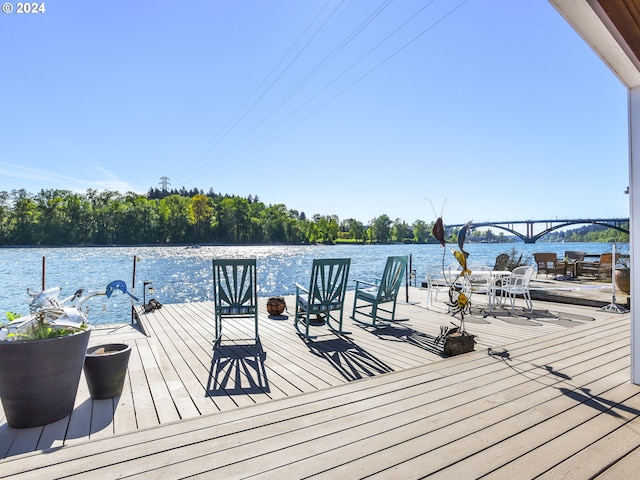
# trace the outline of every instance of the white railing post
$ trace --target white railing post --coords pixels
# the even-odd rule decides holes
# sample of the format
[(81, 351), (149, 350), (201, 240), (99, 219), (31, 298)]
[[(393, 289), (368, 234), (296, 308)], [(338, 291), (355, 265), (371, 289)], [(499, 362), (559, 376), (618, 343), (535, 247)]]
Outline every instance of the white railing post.
[[(640, 253), (640, 87), (629, 88), (629, 175), (630, 227), (631, 307), (631, 379), (632, 383), (640, 385), (640, 297), (635, 292), (636, 279), (640, 279), (640, 275), (636, 275), (635, 260), (636, 252)], [(635, 191), (635, 187), (639, 189), (638, 195)]]

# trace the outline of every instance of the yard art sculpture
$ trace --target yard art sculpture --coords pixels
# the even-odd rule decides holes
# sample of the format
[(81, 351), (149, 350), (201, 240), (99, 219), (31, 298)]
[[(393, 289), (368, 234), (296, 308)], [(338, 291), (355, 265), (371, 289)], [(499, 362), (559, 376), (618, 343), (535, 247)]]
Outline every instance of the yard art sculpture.
[(464, 249), (464, 244), (471, 221), (467, 222), (460, 230), (457, 237), (458, 250), (453, 250), (452, 253), (460, 265), (460, 269), (455, 276), (445, 274), (445, 266), (446, 244), (444, 227), (441, 215), (436, 221), (432, 230), (432, 235), (436, 238), (443, 248), (442, 266), (443, 276), (448, 288), (449, 301), (448, 303), (449, 311), (453, 316), (460, 314), (460, 322), (457, 326), (452, 321), (453, 327), (446, 325), (441, 326), (440, 334), (436, 339), (436, 344), (443, 342), (445, 355), (454, 355), (473, 351), (475, 340), (475, 336), (467, 333), (464, 324), (464, 316), (471, 313), (471, 291), (469, 277), (471, 273), (467, 266), (467, 259), (469, 255)]
[[(49, 335), (51, 330), (58, 330), (67, 332), (83, 330), (88, 322), (82, 310), (83, 303), (90, 298), (99, 295), (106, 295), (109, 299), (116, 289), (139, 301), (137, 297), (127, 290), (126, 282), (119, 280), (111, 281), (103, 290), (89, 292), (83, 296), (84, 290), (80, 289), (70, 296), (63, 299), (58, 299), (62, 287), (53, 287), (37, 293), (28, 293), (32, 299), (29, 305), (30, 314), (16, 318), (4, 326), (0, 325), (0, 341), (12, 341), (39, 338), (45, 329)], [(78, 299), (76, 305), (69, 306), (67, 305)]]

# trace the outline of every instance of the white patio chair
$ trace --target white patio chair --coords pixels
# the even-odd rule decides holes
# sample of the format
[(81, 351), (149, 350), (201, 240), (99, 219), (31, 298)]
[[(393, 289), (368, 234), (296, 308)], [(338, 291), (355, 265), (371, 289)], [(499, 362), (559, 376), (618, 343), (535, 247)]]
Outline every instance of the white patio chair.
[(520, 294), (525, 300), (529, 312), (533, 312), (533, 307), (529, 289), (530, 282), (535, 270), (533, 266), (521, 266), (515, 268), (509, 277), (507, 277), (505, 283), (502, 287), (503, 293), (509, 296), (511, 304), (511, 311), (514, 312), (515, 298)]
[(443, 293), (448, 296), (449, 287), (433, 280), (439, 277), (427, 274), (426, 278), (427, 290), (427, 294), (428, 298), (427, 307), (428, 309), (429, 304), (434, 306), (434, 300), (437, 301), (438, 299), (438, 294)]
[(487, 298), (487, 304), (491, 307), (491, 301), (489, 297), (493, 293), (490, 274), (491, 268), (485, 265), (476, 265), (471, 264), (467, 267), (472, 273), (468, 276), (470, 292), (473, 294), (485, 294)]

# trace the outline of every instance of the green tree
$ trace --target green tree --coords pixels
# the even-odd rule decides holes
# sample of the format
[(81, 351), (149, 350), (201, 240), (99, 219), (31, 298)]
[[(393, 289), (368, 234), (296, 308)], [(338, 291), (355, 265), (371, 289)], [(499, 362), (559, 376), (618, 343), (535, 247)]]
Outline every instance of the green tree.
[(184, 243), (187, 238), (187, 232), (189, 224), (190, 204), (190, 199), (177, 194), (172, 194), (160, 200), (160, 204), (165, 207), (164, 215), (165, 229), (167, 233), (167, 240), (171, 243)]
[(119, 239), (121, 243), (131, 243), (135, 244), (146, 243), (156, 243), (158, 236), (158, 231), (157, 227), (159, 218), (157, 207), (158, 200), (150, 200), (145, 196), (129, 192), (120, 203), (121, 205), (122, 224), (121, 229), (122, 233)]
[(11, 197), (13, 198), (13, 209), (10, 217), (11, 243), (17, 245), (29, 245), (38, 243), (36, 236), (38, 221), (38, 210), (36, 202), (33, 199), (23, 188), (16, 191), (12, 191)]
[(35, 199), (37, 207), (39, 211), (38, 233), (39, 241), (54, 245), (62, 245), (69, 244), (70, 234), (72, 227), (68, 215), (68, 211), (65, 207), (65, 198), (70, 192), (62, 190), (41, 190)]
[(378, 243), (386, 243), (389, 241), (391, 233), (391, 225), (392, 223), (390, 219), (387, 215), (382, 215), (372, 220), (370, 230), (370, 237)]
[(354, 239), (356, 242), (360, 241), (364, 242), (366, 239), (364, 223), (354, 219), (350, 219), (349, 224), (349, 231), (350, 237)]
[(315, 231), (315, 241), (327, 244), (333, 244), (338, 237), (340, 226), (338, 217), (334, 215), (329, 215), (329, 216), (317, 214), (313, 216), (313, 222), (316, 226)]
[(9, 193), (5, 191), (0, 191), (0, 245), (8, 244), (9, 240), (11, 210), (9, 200)]
[(193, 227), (194, 231), (193, 242), (201, 242), (207, 238), (210, 233), (210, 228), (213, 211), (210, 198), (202, 194), (196, 194), (191, 199), (189, 207), (189, 222)]
[(252, 223), (249, 214), (249, 204), (246, 199), (239, 197), (225, 197), (218, 205), (216, 229), (220, 240), (229, 243), (246, 243)]
[(92, 225), (91, 230), (93, 234), (92, 242), (100, 244), (113, 244), (116, 240), (119, 227), (117, 215), (113, 214), (114, 204), (119, 204), (121, 197), (119, 193), (112, 191), (106, 191), (100, 192), (91, 189), (87, 191), (86, 195), (91, 206), (92, 218), (90, 222)]
[(430, 233), (430, 229), (426, 222), (422, 220), (416, 220), (413, 224), (413, 236), (414, 240), (418, 243), (422, 243), (426, 242), (428, 238)]
[(312, 243), (317, 243), (319, 240), (318, 226), (316, 222), (312, 220), (304, 219), (306, 220), (301, 220), (302, 226), (303, 231), (307, 240), (307, 242)]
[(283, 204), (278, 204), (267, 207), (263, 212), (263, 222), (265, 234), (265, 239), (270, 242), (283, 243), (287, 243), (287, 226), (289, 215), (285, 205)]
[(392, 235), (397, 242), (403, 242), (409, 235), (409, 229), (408, 224), (401, 219), (397, 218), (393, 224), (392, 231)]
[(92, 220), (93, 216), (92, 205), (85, 195), (70, 192), (66, 195), (64, 208), (67, 210), (66, 216), (68, 219), (70, 228), (68, 235), (67, 244), (74, 244), (72, 245), (91, 243), (95, 233), (94, 224)]
[(327, 243), (334, 243), (338, 237), (340, 229), (340, 224), (338, 215), (328, 215), (327, 218)]
[(308, 243), (308, 240), (305, 234), (304, 227), (304, 223), (307, 221), (299, 220), (293, 216), (289, 216), (287, 220), (286, 227), (286, 232), (288, 243), (297, 244)]

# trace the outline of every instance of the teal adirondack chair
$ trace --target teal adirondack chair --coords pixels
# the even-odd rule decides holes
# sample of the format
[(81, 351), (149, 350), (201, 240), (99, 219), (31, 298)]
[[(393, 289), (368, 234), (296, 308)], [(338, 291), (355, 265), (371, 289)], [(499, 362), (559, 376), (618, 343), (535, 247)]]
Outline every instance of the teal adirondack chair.
[(254, 318), (255, 340), (259, 343), (258, 326), (258, 314), (256, 268), (256, 259), (213, 259), (214, 308), (215, 312), (215, 332), (214, 347), (221, 343), (223, 319)]
[[(369, 282), (358, 280), (356, 282), (356, 286), (353, 310), (351, 318), (356, 321), (363, 324), (374, 327), (379, 325), (380, 321), (387, 322), (396, 322), (401, 320), (395, 320), (396, 299), (406, 270), (408, 258), (407, 256), (390, 256), (387, 260), (383, 274), (379, 282)], [(371, 323), (356, 318), (356, 312), (371, 319)], [(385, 308), (381, 307), (384, 304), (390, 304)], [(380, 312), (384, 314), (380, 318)], [(362, 304), (358, 306), (358, 301)]]
[[(326, 324), (332, 331), (338, 334), (346, 334), (350, 333), (342, 330), (343, 317), (343, 308), (348, 276), (350, 265), (350, 259), (313, 259), (310, 285), (308, 289), (295, 282), (296, 292), (296, 304), (294, 325), (300, 335), (311, 340), (317, 337), (309, 334), (309, 327)], [(337, 322), (337, 329), (331, 322)], [(302, 330), (300, 324), (304, 326)]]

